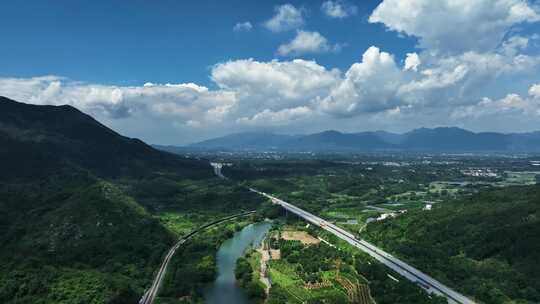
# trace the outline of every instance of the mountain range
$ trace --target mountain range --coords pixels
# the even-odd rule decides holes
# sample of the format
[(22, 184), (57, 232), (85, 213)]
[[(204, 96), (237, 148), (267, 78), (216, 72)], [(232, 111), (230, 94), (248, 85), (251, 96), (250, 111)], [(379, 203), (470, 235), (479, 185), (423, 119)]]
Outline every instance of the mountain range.
[[(256, 151), (307, 151), (330, 152), (334, 151), (345, 152), (377, 151), (432, 152), (540, 152), (540, 132), (520, 133), (510, 133), (482, 132), (478, 133), (455, 127), (439, 127), (437, 128), (422, 128), (399, 134), (382, 131), (351, 133), (344, 133), (336, 131), (327, 131), (305, 135), (289, 135), (260, 132), (238, 133), (199, 142), (177, 149), (186, 150), (192, 149), (203, 150)], [(173, 147), (159, 147), (172, 152), (176, 152)]]

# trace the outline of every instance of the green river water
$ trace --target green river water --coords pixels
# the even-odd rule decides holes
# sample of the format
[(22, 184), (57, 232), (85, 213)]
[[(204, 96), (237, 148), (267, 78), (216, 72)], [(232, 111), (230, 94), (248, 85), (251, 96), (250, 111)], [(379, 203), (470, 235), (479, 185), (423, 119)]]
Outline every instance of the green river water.
[(234, 271), (237, 259), (242, 256), (245, 250), (252, 244), (259, 246), (264, 237), (271, 227), (271, 223), (267, 222), (261, 222), (247, 226), (240, 231), (234, 234), (233, 238), (226, 241), (220, 246), (217, 255), (217, 268), (218, 275), (215, 281), (205, 292), (205, 302), (211, 304), (246, 304), (250, 303), (244, 291), (236, 285)]

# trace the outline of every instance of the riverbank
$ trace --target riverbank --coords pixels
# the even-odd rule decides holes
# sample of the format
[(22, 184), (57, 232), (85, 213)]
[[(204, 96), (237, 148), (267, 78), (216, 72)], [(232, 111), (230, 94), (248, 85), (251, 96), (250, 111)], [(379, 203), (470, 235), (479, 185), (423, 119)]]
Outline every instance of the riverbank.
[(259, 280), (265, 287), (265, 293), (267, 298), (268, 298), (272, 285), (271, 280), (268, 274), (268, 270), (269, 266), (268, 265), (269, 261), (273, 259), (276, 260), (280, 258), (280, 250), (275, 250), (270, 248), (269, 242), (273, 237), (271, 232), (266, 237), (261, 243), (259, 247), (256, 251), (258, 254), (258, 259), (256, 259), (258, 266), (259, 272)]
[(180, 298), (190, 302), (202, 302), (204, 299), (204, 288), (214, 281), (217, 275), (217, 268), (216, 255), (220, 244), (233, 237), (239, 231), (253, 223), (255, 217), (249, 215), (237, 219), (233, 221), (221, 223), (216, 226), (210, 227), (194, 235), (186, 243), (185, 241), (170, 261), (170, 264), (163, 280), (157, 299), (161, 303), (175, 302)]
[(205, 289), (204, 297), (206, 303), (213, 304), (231, 303), (246, 304), (251, 303), (250, 298), (253, 292), (249, 286), (240, 286), (237, 283), (237, 274), (234, 273), (237, 268), (237, 262), (244, 254), (247, 248), (251, 246), (255, 248), (259, 246), (271, 226), (270, 222), (259, 222), (247, 226), (240, 231), (236, 233), (229, 239), (222, 243), (216, 255), (217, 271), (217, 276), (215, 281)]

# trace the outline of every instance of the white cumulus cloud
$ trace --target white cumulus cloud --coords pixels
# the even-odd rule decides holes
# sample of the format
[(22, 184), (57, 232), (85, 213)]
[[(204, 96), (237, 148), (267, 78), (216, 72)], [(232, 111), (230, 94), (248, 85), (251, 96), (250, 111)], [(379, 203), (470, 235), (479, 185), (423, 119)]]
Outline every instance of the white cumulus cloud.
[(410, 70), (417, 71), (418, 69), (418, 67), (421, 63), (421, 61), (417, 53), (407, 53), (407, 55), (405, 61), (404, 70)]
[(300, 107), (285, 109), (277, 111), (266, 109), (261, 112), (257, 113), (251, 117), (244, 117), (237, 119), (237, 122), (241, 124), (261, 127), (264, 126), (272, 126), (287, 125), (296, 120), (302, 119), (309, 116), (314, 112), (309, 107), (305, 106), (300, 106)]
[(540, 100), (540, 84), (533, 84), (529, 89), (529, 95), (530, 95), (535, 98), (539, 100)]
[(280, 6), (275, 7), (275, 15), (264, 23), (264, 26), (271, 31), (275, 32), (279, 32), (286, 31), (298, 28), (304, 25), (304, 21), (303, 10), (295, 7), (291, 4), (285, 4)]
[(239, 99), (239, 105), (247, 114), (253, 111), (258, 112), (268, 109), (274, 111), (306, 105), (310, 100), (326, 96), (331, 88), (340, 80), (340, 70), (327, 69), (313, 61), (298, 59), (290, 61), (281, 61), (275, 60), (268, 62), (260, 62), (252, 59), (231, 61), (215, 65), (212, 70), (211, 75), (212, 80), (223, 90), (235, 92)]
[(339, 0), (335, 1), (330, 0), (325, 2), (321, 5), (321, 9), (324, 14), (332, 18), (337, 18), (342, 19), (354, 15), (356, 15), (357, 11), (357, 7)]
[[(282, 60), (260, 61), (252, 59), (230, 60), (213, 65), (209, 76), (213, 83), (209, 87), (194, 83), (168, 84), (147, 83), (134, 86), (120, 86), (80, 82), (56, 76), (25, 78), (0, 78), (0, 94), (24, 102), (39, 104), (69, 104), (91, 114), (108, 125), (129, 135), (175, 143), (262, 127), (278, 128), (284, 132), (294, 132), (299, 129), (311, 131), (326, 129), (385, 128), (390, 125), (410, 128), (424, 125), (445, 124), (488, 128), (502, 125), (527, 129), (536, 128), (540, 114), (540, 58), (537, 47), (537, 35), (531, 35), (517, 26), (538, 21), (537, 8), (522, 0), (451, 0), (432, 1), (424, 0), (383, 0), (370, 17), (370, 22), (381, 22), (389, 29), (418, 38), (421, 49), (403, 54), (391, 54), (375, 46), (365, 49), (360, 60), (344, 71), (326, 67), (313, 60)], [(333, 45), (318, 32), (298, 30), (304, 23), (304, 11), (288, 4), (277, 7), (275, 16), (263, 25), (275, 32), (296, 29), (296, 37), (280, 46), (277, 53), (284, 56), (335, 51), (340, 45)], [(336, 6), (346, 2), (332, 1), (329, 6), (337, 18), (340, 14)], [(236, 30), (249, 30), (252, 23), (239, 23)], [(395, 60), (405, 54), (402, 65)]]
[(456, 54), (468, 51), (485, 51), (492, 50), (501, 43), (506, 34), (510, 32), (513, 26), (526, 22), (536, 22), (540, 20), (539, 13), (524, 0), (478, 0), (474, 1), (466, 0), (412, 0), (408, 1), (392, 0), (383, 0), (368, 19), (370, 23), (382, 23), (390, 29), (402, 33), (419, 38), (420, 47), (436, 52)]
[(58, 105), (69, 104), (99, 117), (118, 119), (141, 115), (148, 115), (170, 119), (187, 121), (195, 117), (202, 121), (213, 122), (222, 120), (228, 113), (229, 109), (237, 102), (235, 94), (224, 90), (212, 91), (205, 87), (191, 83), (181, 84), (157, 84), (147, 83), (142, 86), (118, 86), (83, 83), (55, 76), (30, 78), (0, 78), (0, 94), (19, 101), (43, 105), (47, 104)]
[(253, 28), (252, 24), (249, 22), (240, 22), (242, 23), (238, 23), (233, 27), (233, 31), (238, 32), (248, 32), (252, 30)]
[(351, 116), (363, 112), (372, 112), (384, 110), (395, 107), (397, 101), (394, 97), (398, 89), (401, 82), (401, 71), (397, 66), (392, 55), (386, 52), (381, 52), (379, 48), (373, 46), (364, 52), (361, 62), (353, 64), (346, 73), (344, 78), (331, 92), (327, 97), (321, 100), (320, 106), (323, 111), (336, 115)]
[(308, 53), (323, 53), (333, 51), (339, 51), (341, 47), (340, 45), (333, 45), (329, 44), (328, 40), (318, 32), (314, 32), (306, 31), (299, 30), (296, 35), (294, 39), (287, 43), (279, 46), (277, 53), (282, 56), (293, 55), (298, 55)]
[(501, 99), (493, 100), (489, 97), (485, 97), (478, 103), (471, 105), (459, 107), (453, 110), (452, 117), (457, 119), (472, 118), (498, 117), (498, 118), (505, 117), (509, 118), (513, 116), (516, 117), (526, 118), (527, 116), (536, 118), (540, 117), (540, 96), (537, 91), (540, 86), (537, 84), (530, 87), (528, 96), (523, 96), (513, 93), (507, 95)]

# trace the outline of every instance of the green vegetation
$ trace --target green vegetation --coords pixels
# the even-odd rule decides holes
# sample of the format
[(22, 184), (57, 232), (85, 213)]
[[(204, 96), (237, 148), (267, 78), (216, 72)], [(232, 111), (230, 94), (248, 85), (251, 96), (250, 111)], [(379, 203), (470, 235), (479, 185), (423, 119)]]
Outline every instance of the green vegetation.
[[(256, 209), (258, 197), (241, 188), (213, 177), (212, 169), (206, 160), (183, 157), (158, 151), (138, 140), (124, 137), (105, 127), (90, 117), (69, 106), (58, 107), (25, 105), (0, 97), (0, 211), (0, 298), (7, 303), (136, 303), (149, 286), (164, 254), (178, 236), (205, 222), (246, 209)], [(205, 263), (200, 264), (201, 278), (211, 278), (213, 250), (222, 238), (216, 232), (216, 237), (205, 251)]]
[(215, 255), (221, 243), (233, 236), (235, 232), (239, 231), (254, 220), (254, 216), (251, 216), (231, 222), (226, 222), (214, 227), (208, 229), (197, 234), (182, 245), (173, 257), (163, 283), (157, 303), (169, 303), (173, 304), (186, 303), (203, 303), (203, 291), (206, 286), (215, 280), (216, 270), (216, 266)]
[[(40, 183), (4, 183), (0, 189), (0, 228), (7, 232), (0, 235), (0, 255), (4, 262), (0, 267), (0, 296), (11, 301), (7, 303), (134, 303), (139, 299), (151, 282), (164, 254), (173, 242), (174, 238), (184, 234), (205, 223), (243, 210), (256, 209), (260, 198), (242, 188), (229, 185), (225, 182), (214, 179), (204, 181), (168, 180), (176, 185), (175, 193), (168, 200), (134, 191), (144, 180), (134, 181), (127, 179), (106, 181), (78, 171), (74, 171), (68, 176), (64, 173), (52, 176)], [(214, 230), (206, 243), (197, 243), (198, 249), (192, 249), (189, 244), (186, 253), (195, 250), (202, 254), (187, 255), (183, 261), (195, 260), (196, 266), (179, 271), (191, 271), (201, 274), (190, 281), (195, 285), (175, 283), (181, 291), (167, 291), (171, 294), (180, 294), (189, 289), (196, 299), (200, 292), (196, 291), (206, 282), (213, 280), (214, 265), (211, 261), (220, 242), (230, 237), (232, 232), (242, 227), (240, 222), (223, 231)], [(198, 258), (206, 258), (202, 265)], [(148, 210), (161, 210), (151, 214)]]
[[(240, 286), (245, 289), (248, 296), (254, 303), (262, 303), (266, 296), (265, 292), (264, 287), (260, 281), (258, 276), (256, 272), (258, 268), (254, 268), (250, 261), (251, 256), (253, 253), (251, 250), (246, 257), (242, 257), (237, 260), (235, 271), (235, 276)], [(257, 267), (260, 265), (254, 265)]]
[(411, 212), (405, 217), (370, 225), (367, 230), (369, 239), (431, 274), (438, 279), (485, 303), (535, 303), (540, 301), (540, 270), (538, 261), (540, 250), (540, 186), (514, 187), (496, 190), (483, 191), (472, 197), (459, 199), (428, 212)]
[[(429, 163), (410, 161), (380, 165), (382, 161), (367, 161), (347, 162), (346, 166), (340, 161), (287, 160), (289, 167), (276, 161), (253, 161), (228, 168), (229, 172), (244, 180), (246, 184), (270, 193), (332, 221), (350, 231), (359, 233), (465, 294), (485, 303), (538, 303), (538, 251), (538, 196), (538, 188), (516, 188), (511, 185), (526, 185), (535, 183), (538, 176), (527, 160), (512, 160), (492, 158), (473, 158), (451, 162)], [(373, 297), (380, 303), (422, 303), (426, 298), (420, 288), (404, 280), (398, 282), (388, 279), (388, 270), (377, 263), (359, 263), (356, 257), (355, 267), (370, 283)], [(272, 293), (278, 298), (291, 298), (290, 289), (296, 295), (305, 296), (305, 291), (293, 289), (315, 272), (312, 268), (304, 274), (296, 269), (298, 247), (290, 260), (272, 261), (270, 272), (279, 283)], [(395, 218), (366, 224), (382, 214), (395, 212), (400, 210), (408, 210)], [(323, 237), (338, 245), (338, 240), (322, 233)], [(354, 257), (358, 252), (347, 250), (345, 245), (340, 247)], [(471, 168), (481, 175), (470, 176)], [(325, 265), (315, 256), (316, 265)], [(423, 210), (427, 203), (432, 211)], [(251, 175), (250, 170), (264, 176)], [(309, 256), (301, 259), (306, 260), (313, 258)], [(300, 168), (302, 163), (308, 168)], [(484, 171), (492, 175), (484, 176)]]
[(39, 106), (19, 103), (0, 96), (0, 157), (3, 167), (0, 177), (12, 178), (34, 179), (40, 176), (46, 176), (50, 171), (73, 166), (86, 169), (101, 177), (129, 177), (146, 178), (153, 175), (171, 176), (195, 179), (206, 178), (213, 176), (207, 162), (178, 156), (156, 150), (139, 140), (125, 137), (104, 126), (89, 116), (70, 106)]
[[(0, 299), (9, 304), (30, 303), (136, 303), (149, 285), (164, 255), (177, 238), (208, 222), (241, 211), (259, 209), (258, 214), (245, 221), (225, 223), (195, 236), (182, 246), (172, 260), (158, 302), (163, 303), (202, 303), (202, 289), (215, 277), (215, 254), (220, 244), (249, 222), (284, 216), (283, 210), (266, 202), (243, 186), (252, 186), (298, 205), (374, 242), (447, 284), (483, 303), (540, 303), (540, 185), (540, 175), (530, 158), (498, 156), (444, 155), (345, 155), (292, 154), (249, 157), (229, 155), (235, 162), (223, 170), (233, 182), (213, 177), (208, 161), (198, 157), (182, 157), (158, 151), (138, 140), (123, 137), (72, 107), (49, 107), (26, 105), (0, 98), (0, 266)], [(281, 250), (281, 259), (269, 261), (269, 273), (273, 283), (267, 303), (379, 303), (443, 303), (444, 299), (428, 297), (424, 291), (352, 247), (320, 229), (308, 228), (293, 216), (287, 216), (284, 222), (330, 242), (304, 245), (298, 241), (278, 239), (270, 242), (271, 248)], [(259, 280), (259, 254), (251, 252), (237, 264), (237, 279), (255, 302), (261, 302), (266, 294)]]
[(136, 198), (139, 202), (150, 210), (157, 212), (180, 212), (189, 216), (194, 211), (193, 216), (203, 216), (208, 213), (213, 216), (230, 214), (236, 210), (253, 210), (257, 208), (261, 198), (257, 195), (240, 186), (233, 183), (214, 178), (201, 180), (190, 180), (182, 179), (178, 180), (171, 178), (160, 177), (155, 178), (133, 180), (125, 179), (115, 181), (122, 185), (126, 192)]
[[(448, 302), (445, 298), (433, 296), (429, 297), (424, 291), (414, 284), (402, 278), (398, 274), (388, 270), (387, 268), (365, 254), (359, 253), (356, 257), (355, 267), (357, 272), (361, 273), (369, 282), (369, 286), (377, 303), (382, 304), (405, 303), (445, 304)], [(399, 278), (397, 282), (388, 275), (390, 275), (394, 278)]]
[(533, 171), (527, 172), (517, 172), (508, 171), (504, 172), (504, 183), (507, 185), (533, 185), (537, 183), (538, 177), (540, 174), (540, 172)]
[[(360, 303), (364, 304), (379, 303), (446, 303), (445, 299), (434, 297), (430, 298), (423, 290), (406, 280), (395, 281), (387, 275), (391, 274), (395, 277), (400, 277), (362, 252), (318, 229), (308, 228), (308, 232), (329, 240), (337, 247), (330, 246), (322, 242), (318, 244), (304, 245), (298, 241), (294, 240), (272, 239), (271, 248), (280, 249), (282, 259), (269, 261), (269, 273), (272, 280), (272, 286), (268, 303)], [(303, 229), (299, 222), (292, 221), (291, 224), (296, 225), (296, 229)]]
[(334, 220), (355, 219), (362, 223), (367, 218), (361, 215), (367, 205), (376, 205), (387, 204), (383, 208), (392, 209), (401, 209), (420, 208), (424, 206), (424, 201), (437, 201), (443, 198), (452, 197), (466, 191), (458, 186), (437, 182), (443, 180), (465, 178), (457, 167), (430, 164), (407, 162), (400, 163), (380, 161), (376, 162), (370, 161), (347, 162), (341, 161), (308, 161), (302, 160), (292, 161), (254, 161), (247, 163), (242, 163), (225, 169), (225, 174), (234, 176), (247, 184), (263, 191), (273, 193), (286, 200), (294, 201), (296, 205), (315, 213), (342, 213), (346, 210), (347, 216)]
[(0, 235), (0, 257), (3, 262), (0, 266), (0, 297), (11, 303), (132, 303), (137, 300), (151, 280), (152, 274), (172, 240), (172, 235), (130, 197), (124, 194), (113, 184), (82, 175), (64, 180), (55, 176), (39, 185), (4, 185), (0, 192), (0, 221), (5, 232)]

